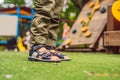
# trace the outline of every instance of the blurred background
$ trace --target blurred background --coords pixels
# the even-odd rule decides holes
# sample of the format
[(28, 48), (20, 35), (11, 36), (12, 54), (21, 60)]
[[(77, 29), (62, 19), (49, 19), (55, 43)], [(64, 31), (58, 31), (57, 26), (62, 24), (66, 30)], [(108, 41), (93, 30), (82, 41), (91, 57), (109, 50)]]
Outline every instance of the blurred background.
[[(109, 46), (115, 46), (115, 48), (111, 51), (116, 52), (120, 52), (120, 48), (118, 46), (116, 51), (116, 46), (118, 45), (119, 41), (116, 43), (116, 39), (117, 40), (119, 40), (118, 37), (116, 38), (115, 43), (111, 43), (112, 40), (110, 40), (108, 40), (108, 36), (107, 35), (105, 37), (105, 31), (109, 31), (112, 30), (112, 31), (116, 30), (120, 30), (120, 29), (118, 26), (120, 25), (119, 20), (119, 10), (120, 12), (119, 5), (119, 0), (115, 1), (116, 0), (64, 0), (64, 4), (63, 11), (61, 15), (59, 28), (58, 28), (56, 45), (58, 48), (58, 50), (77, 51), (81, 50), (88, 51), (107, 51), (111, 52)], [(29, 30), (31, 26), (31, 22), (33, 18), (34, 14), (34, 2), (31, 0), (0, 0), (0, 49), (2, 50), (6, 50), (13, 49), (16, 51), (25, 51), (29, 49), (29, 44), (30, 34)], [(114, 3), (115, 5), (112, 4)], [(111, 27), (114, 26), (116, 27)]]
[[(3, 18), (2, 19), (1, 17), (2, 21), (1, 23), (5, 23), (8, 24), (8, 25), (2, 24), (0, 24), (1, 27), (0, 28), (1, 32), (0, 37), (0, 49), (3, 50), (3, 49), (8, 50), (8, 49), (23, 50), (23, 52), (26, 48), (26, 44), (27, 44), (25, 41), (28, 34), (29, 36), (29, 31), (31, 24), (32, 19), (34, 15), (34, 2), (31, 0), (0, 0), (0, 14)], [(60, 18), (61, 22), (58, 30), (58, 37), (57, 46), (58, 46), (62, 43), (63, 39), (62, 38), (64, 30), (63, 31), (64, 27), (63, 27), (66, 22), (67, 25), (65, 26), (69, 26), (69, 30), (70, 29), (78, 15), (81, 10), (82, 6), (88, 1), (86, 0), (65, 0), (65, 4), (63, 9), (63, 13), (61, 15), (61, 20)], [(11, 18), (13, 22), (10, 22)], [(10, 24), (14, 24), (13, 25), (9, 25)], [(16, 19), (15, 17), (16, 15)], [(4, 17), (3, 16), (4, 14)]]

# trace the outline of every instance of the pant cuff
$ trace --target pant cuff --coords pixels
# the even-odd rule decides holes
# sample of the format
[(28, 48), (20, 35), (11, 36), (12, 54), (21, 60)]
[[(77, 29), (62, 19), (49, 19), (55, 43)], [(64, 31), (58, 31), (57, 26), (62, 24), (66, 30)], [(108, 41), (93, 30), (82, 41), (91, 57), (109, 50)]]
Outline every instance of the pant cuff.
[(47, 46), (51, 46), (56, 47), (56, 40), (48, 39), (50, 40), (46, 40), (46, 44)]

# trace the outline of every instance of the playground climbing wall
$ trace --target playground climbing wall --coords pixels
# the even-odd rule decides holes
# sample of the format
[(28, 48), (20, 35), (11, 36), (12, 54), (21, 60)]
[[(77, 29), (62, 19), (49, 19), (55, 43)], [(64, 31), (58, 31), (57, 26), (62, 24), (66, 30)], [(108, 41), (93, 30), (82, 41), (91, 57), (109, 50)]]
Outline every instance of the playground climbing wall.
[(102, 43), (101, 36), (106, 25), (107, 21), (107, 10), (108, 6), (112, 5), (114, 1), (115, 0), (89, 0), (91, 1), (87, 2), (80, 13), (73, 26), (71, 29), (70, 33), (66, 40), (62, 43), (62, 46), (67, 45), (69, 45), (69, 49), (71, 46), (72, 48), (79, 47), (85, 45), (85, 47), (92, 48), (94, 49), (97, 43), (100, 42), (101, 45)]

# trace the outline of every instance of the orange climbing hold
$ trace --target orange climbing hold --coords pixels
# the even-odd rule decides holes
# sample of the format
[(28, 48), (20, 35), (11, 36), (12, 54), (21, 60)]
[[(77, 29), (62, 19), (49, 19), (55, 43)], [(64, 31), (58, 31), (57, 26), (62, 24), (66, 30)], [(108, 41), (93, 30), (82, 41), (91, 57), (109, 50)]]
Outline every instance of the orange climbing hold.
[(86, 33), (85, 32), (85, 37), (90, 37), (92, 34), (88, 29)]
[(66, 41), (65, 39), (65, 45), (69, 45), (73, 42), (72, 41), (71, 39), (67, 39)]
[(81, 18), (80, 21), (80, 23), (83, 23), (84, 22), (84, 18)]
[(82, 32), (86, 32), (88, 29), (88, 27), (86, 26), (82, 27), (81, 30)]
[(94, 10), (99, 10), (101, 6), (102, 5), (99, 4), (95, 5)]
[(92, 2), (89, 4), (89, 8), (92, 8), (95, 4), (96, 3)]

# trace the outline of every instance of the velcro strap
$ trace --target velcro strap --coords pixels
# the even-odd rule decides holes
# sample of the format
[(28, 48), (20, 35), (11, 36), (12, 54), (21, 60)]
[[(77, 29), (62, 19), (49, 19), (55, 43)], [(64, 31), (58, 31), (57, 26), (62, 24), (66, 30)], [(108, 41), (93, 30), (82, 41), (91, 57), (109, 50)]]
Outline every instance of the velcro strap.
[(60, 53), (59, 51), (56, 51), (55, 55), (60, 58), (64, 58), (65, 55)]
[(35, 51), (42, 47), (46, 47), (45, 46), (44, 44), (39, 44), (41, 45), (36, 45), (32, 46), (32, 49)]

